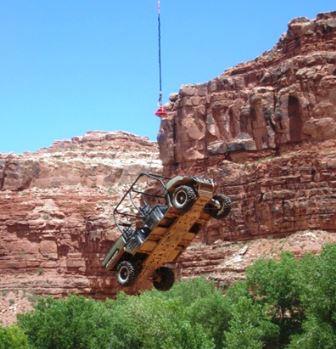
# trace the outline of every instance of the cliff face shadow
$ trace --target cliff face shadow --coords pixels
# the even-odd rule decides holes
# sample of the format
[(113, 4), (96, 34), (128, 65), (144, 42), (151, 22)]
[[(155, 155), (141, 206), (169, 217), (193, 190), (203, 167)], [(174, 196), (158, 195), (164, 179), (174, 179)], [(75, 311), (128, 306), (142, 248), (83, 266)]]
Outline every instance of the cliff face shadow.
[(289, 96), (288, 101), (288, 109), (289, 125), (290, 141), (294, 143), (301, 142), (302, 140), (302, 130), (303, 124), (301, 106), (300, 108), (300, 103), (297, 97), (293, 96)]

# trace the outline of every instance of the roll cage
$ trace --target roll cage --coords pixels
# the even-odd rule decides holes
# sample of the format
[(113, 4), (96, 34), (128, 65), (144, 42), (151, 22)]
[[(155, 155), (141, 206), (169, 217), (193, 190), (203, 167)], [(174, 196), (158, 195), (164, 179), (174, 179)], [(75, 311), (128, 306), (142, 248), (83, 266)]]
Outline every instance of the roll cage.
[[(168, 206), (170, 203), (170, 198), (167, 189), (165, 185), (171, 178), (161, 176), (156, 174), (148, 173), (140, 173), (118, 203), (113, 212), (113, 218), (116, 226), (122, 234), (125, 228), (135, 225), (138, 220), (143, 219), (150, 214), (154, 210), (156, 206), (161, 204)], [(145, 189), (141, 189), (141, 181), (144, 180), (153, 184), (150, 186), (146, 183)], [(154, 202), (150, 205), (147, 203), (146, 198), (150, 199)], [(150, 193), (150, 189), (154, 189), (154, 192)]]

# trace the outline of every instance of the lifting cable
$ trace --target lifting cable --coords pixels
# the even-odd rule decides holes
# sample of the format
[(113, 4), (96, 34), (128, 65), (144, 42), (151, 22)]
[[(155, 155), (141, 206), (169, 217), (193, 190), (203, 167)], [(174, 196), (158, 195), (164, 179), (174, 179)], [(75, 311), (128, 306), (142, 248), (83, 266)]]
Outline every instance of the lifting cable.
[(155, 115), (160, 116), (158, 117), (163, 117), (167, 115), (167, 112), (164, 107), (162, 103), (163, 94), (162, 89), (162, 69), (161, 48), (161, 4), (160, 0), (158, 0), (157, 3), (158, 23), (158, 55), (159, 75), (159, 90), (158, 107), (159, 107), (155, 113)]
[(159, 74), (159, 98), (158, 100), (159, 106), (162, 106), (162, 70), (161, 51), (161, 11), (160, 6), (161, 8), (160, 1), (161, 0), (158, 0), (157, 8), (158, 10), (158, 54)]

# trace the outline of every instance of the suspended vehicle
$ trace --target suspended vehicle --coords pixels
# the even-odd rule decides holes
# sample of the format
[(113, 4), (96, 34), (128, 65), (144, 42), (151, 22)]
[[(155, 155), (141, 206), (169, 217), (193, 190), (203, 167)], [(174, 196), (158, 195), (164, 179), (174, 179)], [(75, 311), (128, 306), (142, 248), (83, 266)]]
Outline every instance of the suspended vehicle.
[(153, 285), (157, 289), (163, 291), (170, 289), (174, 282), (175, 278), (174, 270), (171, 266), (191, 242), (201, 229), (212, 217), (218, 219), (224, 218), (229, 214), (231, 207), (231, 199), (223, 194), (214, 194), (215, 186), (212, 180), (198, 177), (178, 176), (170, 179), (155, 174), (141, 173), (126, 192), (114, 210), (115, 223), (121, 234), (108, 252), (102, 264), (105, 268), (114, 272), (120, 285), (140, 290), (149, 288)]
[[(181, 254), (188, 246), (204, 225), (212, 218), (221, 219), (227, 216), (231, 209), (231, 199), (223, 194), (215, 194), (215, 185), (212, 180), (194, 176), (177, 176), (169, 179), (159, 175), (147, 173), (141, 173), (125, 193), (115, 208), (113, 214), (116, 226), (120, 232), (120, 236), (112, 246), (106, 255), (102, 263), (103, 267), (114, 272), (120, 285), (138, 291), (153, 287), (162, 291), (169, 290), (173, 285), (175, 278), (173, 266)], [(159, 91), (158, 108), (155, 114), (161, 118), (167, 117), (168, 113), (162, 102), (161, 41), (160, 0), (158, 0), (158, 31), (159, 57)]]

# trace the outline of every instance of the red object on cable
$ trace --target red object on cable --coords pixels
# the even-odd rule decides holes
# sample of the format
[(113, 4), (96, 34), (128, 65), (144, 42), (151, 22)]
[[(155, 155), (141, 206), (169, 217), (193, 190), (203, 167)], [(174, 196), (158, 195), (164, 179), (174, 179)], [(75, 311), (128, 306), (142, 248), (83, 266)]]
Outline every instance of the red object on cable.
[(156, 110), (155, 115), (159, 117), (164, 117), (168, 115), (167, 111), (164, 106), (161, 106)]

